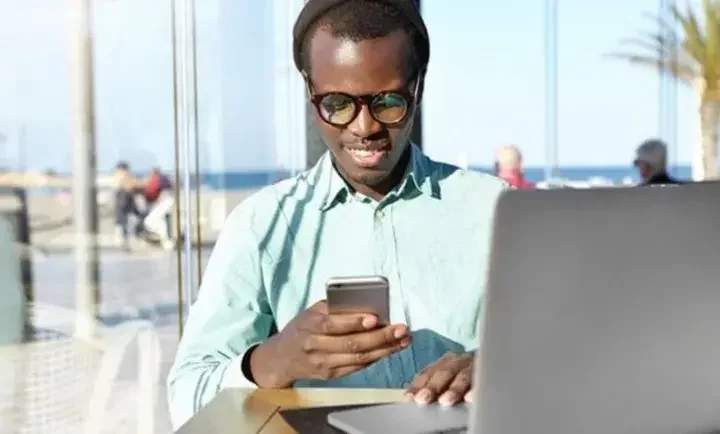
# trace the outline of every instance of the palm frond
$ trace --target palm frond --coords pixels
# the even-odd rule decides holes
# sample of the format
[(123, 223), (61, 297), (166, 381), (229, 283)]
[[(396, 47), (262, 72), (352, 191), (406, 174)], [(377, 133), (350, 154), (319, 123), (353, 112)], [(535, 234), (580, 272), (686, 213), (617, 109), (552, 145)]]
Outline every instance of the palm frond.
[[(670, 72), (682, 81), (702, 80), (705, 84), (705, 92), (720, 95), (720, 0), (703, 0), (702, 7), (697, 13), (689, 4), (686, 8), (671, 7), (670, 18), (648, 14), (643, 15), (652, 20), (658, 31), (652, 34), (642, 34), (638, 37), (621, 40), (619, 45), (623, 48), (634, 47), (637, 51), (613, 53), (607, 57), (623, 59), (631, 63), (660, 69)], [(681, 30), (678, 34), (676, 27)]]
[(684, 16), (676, 6), (673, 10), (673, 17), (682, 25), (685, 39), (690, 41), (700, 47), (705, 48), (705, 37), (697, 16), (689, 4), (686, 7), (686, 12)]
[(653, 13), (646, 12), (641, 15), (645, 18), (651, 21), (655, 28), (659, 29), (660, 33), (666, 34), (670, 34), (675, 32), (675, 27), (660, 16)]
[(685, 39), (682, 44), (683, 49), (693, 57), (700, 64), (704, 63), (706, 59), (706, 50), (704, 38), (698, 24), (697, 18), (689, 7), (686, 17), (682, 15), (677, 8), (674, 8), (673, 13), (675, 19), (679, 22), (683, 29)]
[(621, 52), (607, 53), (604, 57), (622, 59), (631, 63), (666, 71), (670, 73), (679, 80), (690, 83), (697, 77), (697, 71), (690, 65), (681, 62), (676, 59), (668, 58), (670, 59), (649, 55)]
[(677, 49), (678, 43), (676, 38), (669, 37), (665, 37), (661, 35), (653, 34), (647, 34), (642, 37), (625, 38), (620, 40), (620, 46), (635, 46), (653, 53), (670, 56), (675, 49)]

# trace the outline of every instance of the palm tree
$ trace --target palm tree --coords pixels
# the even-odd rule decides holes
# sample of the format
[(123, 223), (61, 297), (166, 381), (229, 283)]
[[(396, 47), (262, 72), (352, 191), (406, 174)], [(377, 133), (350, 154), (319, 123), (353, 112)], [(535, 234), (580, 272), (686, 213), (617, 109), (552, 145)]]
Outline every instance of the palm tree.
[[(620, 52), (611, 56), (622, 58), (636, 64), (653, 67), (671, 74), (677, 79), (693, 88), (698, 98), (701, 135), (702, 179), (720, 178), (720, 168), (718, 164), (718, 137), (720, 117), (720, 0), (704, 0), (702, 10), (705, 25), (701, 25), (697, 14), (689, 5), (684, 13), (674, 6), (671, 10), (674, 23), (668, 23), (657, 16), (660, 32), (642, 37), (623, 40), (623, 45), (628, 45), (645, 52)], [(677, 23), (682, 28), (679, 35), (675, 30)]]

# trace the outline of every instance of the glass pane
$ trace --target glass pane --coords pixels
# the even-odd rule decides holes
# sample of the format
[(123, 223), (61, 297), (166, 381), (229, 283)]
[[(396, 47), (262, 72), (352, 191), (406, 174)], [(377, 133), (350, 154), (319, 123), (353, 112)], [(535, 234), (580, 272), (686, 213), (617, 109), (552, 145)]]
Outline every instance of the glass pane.
[[(197, 120), (200, 177), (199, 194), (199, 215), (193, 210), (193, 225), (199, 222), (202, 244), (185, 248), (192, 255), (200, 251), (200, 271), (207, 261), (213, 244), (232, 208), (260, 188), (294, 175), (305, 168), (305, 104), (304, 85), (292, 61), (291, 34), (293, 23), (302, 6), (302, 1), (275, 0), (264, 2), (239, 1), (235, 2), (210, 1), (196, 3), (196, 28)], [(188, 59), (187, 67), (192, 68), (192, 59)]]
[(627, 61), (606, 57), (608, 53), (619, 50), (622, 39), (638, 35), (643, 29), (642, 24), (654, 24), (642, 16), (644, 12), (656, 12), (657, 2), (649, 1), (627, 2), (612, 1), (599, 4), (584, 1), (577, 5), (564, 3), (558, 6), (557, 20), (558, 38), (558, 53), (555, 59), (559, 77), (556, 97), (558, 102), (558, 153), (561, 164), (573, 166), (572, 171), (561, 172), (562, 176), (582, 180), (596, 175), (617, 182), (635, 182), (632, 164), (634, 147), (645, 139), (659, 135), (658, 75), (656, 70), (630, 66)]
[[(465, 8), (446, 8), (439, 2), (425, 2), (423, 10), (432, 35), (433, 51), (424, 100), (424, 148), (435, 158), (492, 172), (496, 149), (504, 144), (513, 144), (522, 151), (525, 175), (532, 182), (542, 181), (549, 176), (580, 186), (587, 186), (589, 181), (598, 184), (633, 184), (641, 180), (633, 164), (636, 147), (646, 139), (659, 138), (667, 143), (669, 172), (681, 178), (691, 178), (691, 161), (699, 166), (699, 138), (697, 100), (689, 86), (659, 72), (656, 67), (638, 65), (612, 55), (623, 53), (657, 56), (657, 52), (648, 49), (653, 36), (661, 32), (657, 17), (673, 24), (669, 10), (672, 1), (604, 2), (560, 2), (556, 0), (514, 0), (474, 6), (483, 17), (479, 26)], [(627, 44), (628, 39), (642, 40), (641, 44)]]
[[(4, 318), (0, 363), (12, 372), (0, 385), (0, 401), (8, 398), (9, 389), (22, 396), (23, 405), (1, 422), (43, 432), (80, 432), (78, 425), (89, 416), (83, 412), (89, 401), (103, 398), (97, 391), (105, 388), (110, 393), (93, 414), (102, 428), (122, 426), (130, 431), (139, 425), (150, 427), (149, 432), (170, 432), (163, 382), (178, 341), (178, 265), (174, 234), (174, 134), (172, 46), (169, 3), (134, 0), (93, 2), (92, 13), (83, 18), (89, 2), (5, 1), (0, 19), (0, 54), (6, 67), (0, 68), (0, 189), (0, 247)], [(88, 44), (78, 44), (83, 34), (93, 34)], [(163, 177), (149, 177), (155, 167)], [(23, 333), (23, 322), (29, 322), (28, 333)], [(10, 355), (22, 354), (23, 364)]]
[(667, 74), (659, 73), (655, 65), (632, 63), (625, 58), (614, 58), (607, 55), (622, 53), (658, 59), (653, 37), (667, 32), (658, 20), (673, 24), (673, 19), (669, 11), (670, 3), (647, 0), (628, 2), (613, 0), (600, 3), (586, 2), (564, 3), (559, 4), (557, 21), (558, 35), (557, 65), (559, 81), (558, 90), (559, 156), (562, 166), (575, 166), (562, 175), (577, 178), (596, 176), (616, 183), (631, 184), (640, 181), (639, 175), (633, 165), (636, 147), (647, 139), (660, 138), (667, 144), (669, 170), (681, 178), (689, 178), (691, 154), (696, 141), (693, 122), (694, 113), (691, 90)]
[(542, 178), (545, 161), (544, 142), (544, 109), (543, 6), (541, 1), (512, 0), (487, 3), (478, 2), (451, 9), (442, 2), (427, 1), (423, 3), (423, 11), (432, 39), (432, 56), (423, 104), (424, 149), (432, 158), (491, 172), (496, 147), (506, 143), (516, 144), (524, 153), (528, 178), (534, 181)]

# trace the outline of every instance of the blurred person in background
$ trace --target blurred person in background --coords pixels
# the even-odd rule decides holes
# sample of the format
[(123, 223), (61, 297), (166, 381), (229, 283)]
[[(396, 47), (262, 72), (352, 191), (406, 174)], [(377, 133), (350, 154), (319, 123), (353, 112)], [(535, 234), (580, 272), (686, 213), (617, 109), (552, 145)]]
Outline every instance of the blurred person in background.
[(506, 182), (511, 186), (518, 189), (530, 189), (534, 188), (534, 184), (525, 179), (522, 158), (522, 154), (516, 146), (507, 144), (502, 146), (496, 151), (495, 162), (495, 175)]
[(667, 169), (667, 146), (661, 139), (648, 139), (639, 146), (636, 150), (636, 157), (633, 162), (634, 165), (637, 169), (642, 181), (640, 185), (675, 184), (681, 184), (682, 182), (670, 176)]
[(136, 222), (133, 233), (134, 237), (139, 237), (143, 231), (143, 220), (145, 216), (140, 210), (136, 201), (136, 195), (138, 190), (144, 188), (143, 183), (137, 180), (130, 170), (130, 165), (126, 162), (119, 162), (116, 166), (113, 178), (115, 189), (115, 209), (116, 241), (121, 247), (125, 249), (129, 248), (130, 242), (130, 232), (128, 227), (131, 217), (135, 218)]
[(170, 212), (174, 203), (174, 199), (172, 194), (173, 188), (172, 184), (168, 177), (162, 173), (158, 167), (152, 169), (151, 173), (145, 183), (144, 190), (144, 195), (147, 208), (147, 215), (143, 221), (144, 228), (158, 236), (163, 247), (168, 250), (174, 247), (170, 232)]

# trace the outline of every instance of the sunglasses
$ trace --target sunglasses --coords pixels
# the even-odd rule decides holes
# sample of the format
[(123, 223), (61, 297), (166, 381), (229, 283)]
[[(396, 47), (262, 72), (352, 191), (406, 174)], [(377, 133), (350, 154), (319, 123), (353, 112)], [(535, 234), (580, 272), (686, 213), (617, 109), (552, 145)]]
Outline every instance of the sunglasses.
[(415, 88), (413, 93), (402, 90), (383, 91), (374, 94), (358, 95), (352, 95), (341, 92), (331, 92), (311, 95), (311, 101), (315, 107), (321, 119), (328, 124), (338, 127), (345, 127), (354, 121), (362, 110), (363, 106), (368, 106), (371, 117), (376, 121), (387, 126), (391, 126), (399, 124), (406, 120), (413, 102), (417, 95), (420, 80), (415, 81)]

